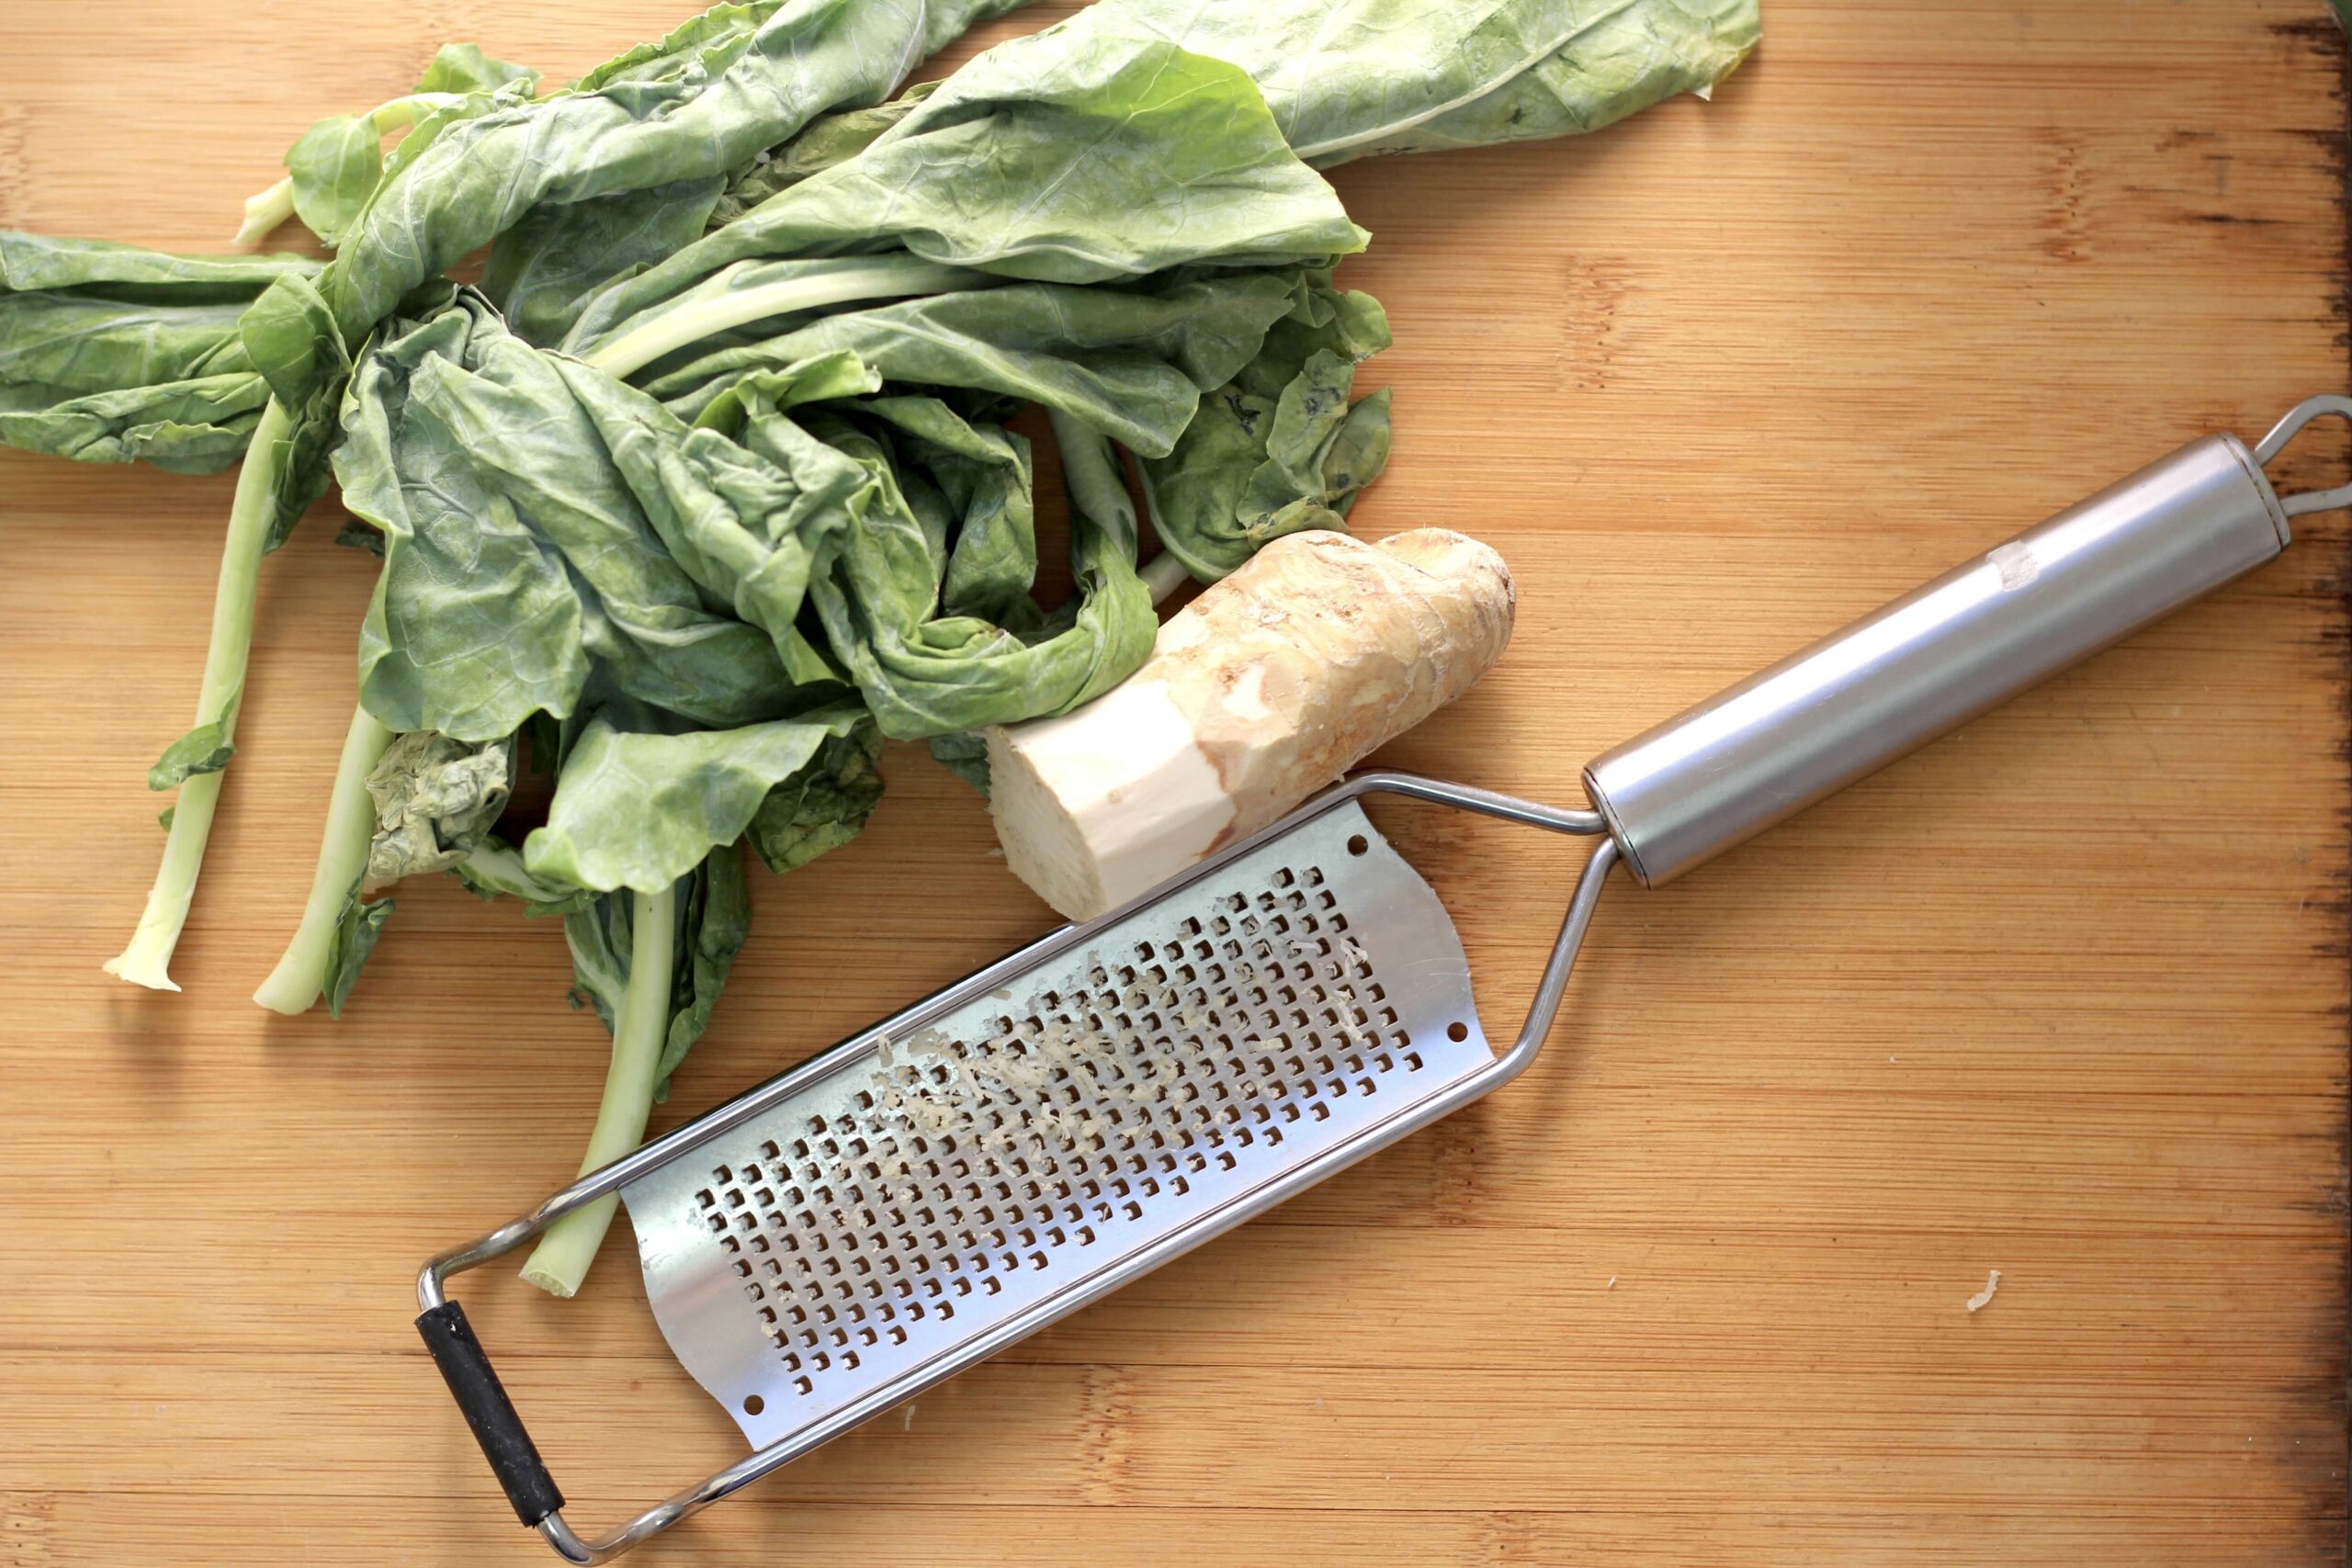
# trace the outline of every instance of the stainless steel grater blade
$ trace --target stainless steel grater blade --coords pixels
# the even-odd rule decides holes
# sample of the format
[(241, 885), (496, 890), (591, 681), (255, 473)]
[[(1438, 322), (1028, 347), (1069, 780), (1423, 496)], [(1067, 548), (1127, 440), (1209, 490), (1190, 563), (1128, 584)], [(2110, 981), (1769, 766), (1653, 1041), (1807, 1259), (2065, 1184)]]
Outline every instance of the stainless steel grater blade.
[(636, 1232), (651, 1307), (677, 1359), (730, 1413), (754, 1447), (786, 1440), (812, 1447), (819, 1423), (896, 1391), (957, 1350), (1057, 1315), (1062, 1299), (1173, 1241), (1198, 1239), (1279, 1174), (1337, 1150), (1494, 1063), (1475, 1011), (1466, 961), (1452, 923), (1432, 892), (1351, 802), (915, 1030), (833, 1054), (820, 1074), (767, 1111), (621, 1188)]
[[(571, 1562), (603, 1561), (902, 1400), (1496, 1088), (1529, 1066), (1551, 1028), (1603, 886), (1621, 859), (1642, 886), (1662, 884), (2095, 651), (2270, 560), (2289, 544), (2290, 517), (2352, 504), (2352, 486), (2280, 499), (2263, 469), (2312, 418), (2352, 415), (2352, 398), (2320, 396), (2297, 406), (2256, 446), (2209, 435), (1589, 763), (1583, 778), (1593, 809), (1566, 810), (1400, 773), (1362, 774), (1121, 910), (1046, 937), (552, 1196), (526, 1215), (429, 1262), (418, 1279), (419, 1330), (520, 1518)], [(593, 1541), (570, 1529), (560, 1495), (445, 1281), (519, 1245), (567, 1213), (617, 1191), (628, 1204), (654, 1313), (677, 1358), (730, 1412), (755, 1451)], [(1602, 836), (1578, 877), (1525, 1021), (1507, 1051), (1492, 1054), (1476, 1015), (1462, 944), (1437, 897), (1375, 830), (1357, 802), (1374, 792), (1408, 795), (1565, 833)]]
[[(515, 1508), (567, 1561), (597, 1562), (1498, 1086), (1531, 1063), (1555, 1011), (1616, 850), (1605, 840), (1587, 862), (1525, 1024), (1509, 1052), (1494, 1054), (1476, 1013), (1466, 957), (1443, 905), (1365, 816), (1359, 798), (1376, 792), (1415, 796), (1569, 834), (1600, 835), (1602, 818), (1408, 774), (1361, 774), (1126, 908), (1042, 939), (564, 1190), (527, 1214), (429, 1263), (419, 1279), (420, 1328)], [(444, 1281), (512, 1248), (571, 1210), (616, 1191), (629, 1208), (653, 1312), (671, 1348), (755, 1445), (752, 1454), (592, 1541), (562, 1518), (562, 1499)]]

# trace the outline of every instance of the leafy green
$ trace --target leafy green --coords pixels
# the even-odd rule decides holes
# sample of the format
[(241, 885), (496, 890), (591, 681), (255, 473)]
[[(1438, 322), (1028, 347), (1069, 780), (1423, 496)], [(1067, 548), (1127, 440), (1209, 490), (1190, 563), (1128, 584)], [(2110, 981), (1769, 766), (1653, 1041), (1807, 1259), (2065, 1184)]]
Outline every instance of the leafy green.
[(849, 355), (888, 381), (977, 390), (1045, 404), (1140, 452), (1168, 453), (1194, 414), (1202, 393), (1231, 378), (1260, 351), (1270, 326), (1296, 307), (1298, 273), (1255, 270), (1163, 276), (1127, 288), (1028, 283), (933, 296), (832, 315), (763, 342), (709, 354), (644, 382), (683, 417), (701, 420), (742, 375), (831, 355)]
[(860, 153), (801, 181), (642, 275), (619, 283), (592, 303), (566, 346), (593, 353), (628, 320), (677, 298), (721, 269), (749, 259), (811, 258), (899, 249), (927, 261), (1052, 283), (1102, 283), (1203, 261), (1240, 267), (1322, 261), (1363, 248), (1366, 236), (1349, 220), (1330, 187), (1292, 153), (1251, 82), (1231, 64), (1152, 40), (1103, 36), (1089, 11), (1044, 33), (997, 47), (973, 62)]
[(909, 114), (941, 85), (935, 81), (915, 84), (889, 102), (869, 107), (847, 109), (817, 118), (788, 142), (755, 155), (752, 163), (729, 175), (707, 221), (714, 228), (736, 220), (774, 196), (812, 175), (858, 154)]
[(450, 44), (440, 50), (413, 92), (361, 114), (333, 116), (314, 123), (290, 148), (285, 160), (288, 176), (248, 199), (236, 242), (250, 243), (271, 231), (289, 216), (299, 216), (329, 247), (334, 246), (379, 185), (385, 164), (381, 138), (426, 116), (458, 109), (465, 96), (511, 87), (506, 98), (526, 102), (536, 86), (536, 72), (492, 58), (473, 44)]
[(473, 43), (453, 43), (441, 46), (414, 88), (418, 94), (458, 94), (492, 90), (513, 84), (535, 83), (539, 75), (536, 69), (496, 59)]
[[(805, 716), (731, 729), (667, 733), (623, 731), (600, 714), (590, 721), (562, 765), (547, 824), (532, 832), (524, 846), (524, 863), (530, 874), (605, 891), (626, 887), (658, 893), (718, 848), (741, 840), (772, 793), (811, 766), (828, 742), (871, 731), (872, 724), (855, 705), (841, 705)], [(837, 809), (809, 827), (842, 829), (837, 842), (854, 835), (871, 805), (851, 815)], [(792, 790), (795, 809), (811, 800), (805, 782)]]
[(1255, 79), (1288, 141), (1305, 160), (1323, 167), (1369, 154), (1432, 151), (1595, 130), (1676, 93), (1708, 89), (1743, 61), (1759, 38), (1759, 0), (1341, 0), (1321, 5), (1204, 5), (1198, 0), (1102, 0), (1086, 13), (1102, 29), (1168, 41), (1238, 64)]
[(889, 103), (822, 114), (777, 148), (763, 150), (729, 174), (700, 175), (644, 189), (536, 208), (493, 243), (481, 286), (521, 335), (537, 344), (553, 344), (572, 329), (583, 306), (595, 291), (658, 263), (712, 228), (733, 220), (774, 194), (858, 152), (901, 118), (938, 85), (918, 85)]
[(811, 761), (780, 783), (763, 799), (747, 832), (748, 840), (771, 872), (787, 873), (847, 842), (860, 831), (883, 794), (883, 782), (877, 767), (882, 738), (877, 728), (868, 722), (826, 737)]
[[(395, 729), (435, 728), (465, 741), (511, 735), (533, 712), (573, 715), (594, 670), (616, 691), (706, 724), (732, 727), (780, 716), (800, 705), (768, 629), (721, 613), (711, 561), (732, 552), (736, 602), (790, 626), (784, 603), (806, 570), (808, 549), (796, 526), (840, 529), (847, 520), (804, 501), (796, 477), (715, 434), (691, 431), (650, 400), (577, 362), (544, 354), (515, 337), (470, 294), (430, 320), (400, 323), (364, 362), (343, 412), (346, 441), (334, 458), (346, 505), (384, 534), (386, 560), (360, 636), (361, 700)], [(825, 485), (841, 476), (815, 471), (799, 477)]]
[[(362, 890), (431, 869), (564, 920), (577, 999), (612, 1032), (612, 1061), (583, 1171), (626, 1153), (709, 1013), (749, 926), (743, 850), (786, 872), (854, 837), (880, 799), (883, 737), (914, 739), (985, 789), (981, 728), (1069, 711), (1127, 676), (1153, 646), (1156, 601), (1189, 574), (1214, 579), (1292, 529), (1339, 526), (1388, 455), (1388, 395), (1358, 398), (1357, 366), (1389, 342), (1380, 307), (1333, 284), (1329, 268), (1366, 243), (1316, 168), (1360, 155), (1586, 130), (1673, 91), (1707, 88), (1754, 44), (1754, 0), (1112, 0), (893, 99), (919, 59), (1010, 0), (750, 0), (718, 6), (541, 99), (529, 73), (452, 45), (405, 98), (314, 125), (288, 154), (288, 177), (248, 205), (249, 227), (299, 214), (339, 251), (335, 260), (176, 258), (124, 247), (0, 235), (0, 438), (88, 459), (219, 468), (243, 451), (196, 725), (152, 774), (177, 791), (154, 892), (116, 972), (158, 987), (186, 913), (238, 719), (259, 565), (334, 474), (381, 564), (359, 643), (359, 688), (301, 926), (258, 1001), (340, 1011), (392, 908)], [(1030, 403), (1046, 410), (1069, 499), (1073, 593), (1040, 603), (1035, 456), (1013, 420)], [(608, 1200), (550, 1226), (525, 1273), (559, 1294), (575, 1290), (615, 1211)], [(503, 818), (521, 754), (554, 785), (546, 822), (517, 845)], [(1129, 458), (1165, 552), (1140, 569)], [(461, 290), (442, 274), (488, 243), (481, 288)]]
[(990, 780), (986, 740), (983, 735), (968, 731), (959, 731), (931, 737), (927, 746), (934, 760), (955, 775), (986, 795), (989, 793)]
[(1011, 8), (1006, 0), (941, 0), (913, 8), (855, 0), (752, 0), (705, 11), (660, 41), (634, 49), (546, 99), (496, 102), (484, 112), (428, 115), (395, 150), (374, 193), (353, 220), (321, 286), (347, 344), (356, 344), (411, 290), (506, 231), (531, 210), (728, 174), (831, 108), (881, 101), (915, 62), (977, 19)]
[(338, 1019), (395, 906), (390, 897), (363, 903), (356, 886), (340, 913), (323, 974), (321, 991), (331, 1017)]
[[(334, 115), (313, 124), (287, 152), (288, 193), (296, 215), (327, 246), (334, 247), (373, 194), (383, 171), (382, 136), (394, 129), (404, 129), (420, 113), (437, 107), (411, 97), (392, 101), (363, 115)], [(249, 225), (262, 220), (249, 211)]]
[(1385, 312), (1366, 294), (1334, 289), (1327, 274), (1301, 274), (1291, 310), (1267, 333), (1261, 350), (1225, 385), (1208, 396), (1171, 451), (1142, 454), (1140, 468), (1156, 534), (1167, 549), (1204, 581), (1225, 576), (1273, 537), (1307, 528), (1340, 528), (1355, 497), (1384, 468), (1389, 446), (1387, 393), (1350, 403), (1356, 363), (1389, 344)]
[(246, 355), (270, 389), (272, 404), (287, 413), (283, 435), (253, 444), (248, 467), (266, 491), (268, 511), (264, 551), (276, 550), (328, 485), (326, 455), (336, 437), (335, 406), (351, 365), (312, 279), (288, 276), (274, 281), (240, 320), (240, 334)]
[(554, 344), (571, 331), (589, 297), (616, 279), (634, 275), (695, 240), (705, 231), (724, 187), (724, 176), (712, 175), (532, 209), (495, 242), (485, 263), (480, 288), (520, 335), (537, 344)]
[(194, 775), (217, 773), (225, 768), (236, 750), (232, 739), (234, 711), (232, 703), (216, 718), (199, 724), (168, 746), (148, 774), (148, 788), (159, 791), (176, 787)]
[(630, 377), (664, 356), (718, 336), (740, 337), (750, 324), (772, 320), (798, 321), (852, 302), (983, 288), (994, 281), (989, 274), (924, 261), (903, 252), (866, 257), (743, 261), (730, 264), (674, 298), (617, 323), (585, 357), (599, 368), (618, 377)]
[(299, 256), (186, 257), (96, 241), (59, 240), (0, 230), (0, 443), (91, 462), (148, 461), (175, 472), (212, 472), (227, 467), (243, 452), (267, 399), (267, 388), (246, 355), (238, 320), (262, 292), (281, 276), (312, 277), (322, 264)]
[(1004, 431), (973, 423), (936, 399), (876, 399), (808, 416), (809, 430), (873, 472), (878, 488), (874, 507), (842, 548), (833, 572), (812, 582), (810, 593), (833, 653), (849, 671), (886, 737), (915, 739), (1068, 711), (1125, 678), (1148, 656), (1158, 627), (1150, 598), (1135, 573), (1135, 541), (1080, 513), (1070, 524), (1078, 597), (1063, 626), (1050, 625), (1023, 595), (1035, 558), (1029, 526), (1031, 477), (1026, 443)]
[(488, 902), (502, 897), (516, 898), (528, 916), (567, 915), (586, 909), (599, 897), (594, 892), (530, 873), (519, 850), (493, 833), (483, 836), (463, 862), (449, 869), (465, 889)]

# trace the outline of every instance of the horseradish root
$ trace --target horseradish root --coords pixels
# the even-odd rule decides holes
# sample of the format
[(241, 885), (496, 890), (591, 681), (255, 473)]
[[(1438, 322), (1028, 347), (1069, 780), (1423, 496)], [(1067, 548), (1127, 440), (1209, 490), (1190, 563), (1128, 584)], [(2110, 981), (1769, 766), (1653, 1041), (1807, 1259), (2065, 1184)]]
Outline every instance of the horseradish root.
[(1275, 540), (1160, 627), (1152, 657), (1121, 686), (1069, 715), (987, 731), (992, 816), (1011, 869), (1062, 915), (1082, 920), (1122, 904), (1227, 843), (1269, 824), (1373, 750), (1463, 693), (1498, 658), (1510, 634), (1516, 598), (1508, 568), (1491, 547), (1451, 531), (1424, 528), (1370, 544), (1340, 532), (1304, 532)]

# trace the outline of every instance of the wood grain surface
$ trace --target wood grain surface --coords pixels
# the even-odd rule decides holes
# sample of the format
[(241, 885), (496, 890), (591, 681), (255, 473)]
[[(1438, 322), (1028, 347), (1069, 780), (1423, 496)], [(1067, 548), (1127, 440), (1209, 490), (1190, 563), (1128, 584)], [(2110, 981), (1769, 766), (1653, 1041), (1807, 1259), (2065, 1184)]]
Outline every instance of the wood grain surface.
[[(2346, 1513), (2347, 528), (2324, 516), (2268, 570), (1667, 892), (1612, 891), (1552, 1046), (1520, 1083), (682, 1527), (648, 1562), (818, 1565), (2341, 1562)], [(1492, 540), (1518, 570), (1522, 618), (1505, 664), (1387, 760), (1570, 804), (1589, 754), (2208, 429), (2256, 434), (2295, 398), (2346, 382), (2344, 47), (2318, 0), (1768, 0), (1765, 51), (1707, 105), (1688, 98), (1587, 141), (1348, 166), (1335, 180), (1375, 244), (1348, 273), (1395, 317), (1396, 462), (1357, 516), (1370, 533), (1439, 523)], [(134, 920), (160, 843), (142, 770), (189, 717), (230, 482), (0, 457), (0, 1564), (536, 1562), (413, 1338), (409, 1280), (425, 1254), (512, 1213), (570, 1174), (600, 1089), (605, 1037), (566, 1007), (560, 937), (442, 884), (410, 889), (346, 1018), (273, 1019), (246, 1001), (297, 915), (346, 707), (369, 568), (317, 519), (268, 567), (242, 744), (176, 973), (184, 996), (141, 994), (99, 975)], [(393, 95), (452, 37), (568, 75), (677, 19), (675, 2), (139, 0), (0, 6), (0, 224), (217, 249), (285, 143), (315, 117)], [(786, 883), (758, 879), (756, 935), (656, 1126), (669, 1126), (1046, 928), (1050, 917), (994, 860), (980, 800), (904, 747), (872, 831)], [(741, 1450), (731, 1427), (661, 1348), (619, 1234), (580, 1302), (540, 1299), (503, 1271), (468, 1277), (468, 1301), (585, 1529), (634, 1510)], [(1495, 1030), (1518, 1017), (1575, 864), (1566, 843), (1403, 809), (1385, 819), (1457, 913)], [(2342, 475), (2345, 438), (2316, 432), (2283, 470), (2302, 486)]]

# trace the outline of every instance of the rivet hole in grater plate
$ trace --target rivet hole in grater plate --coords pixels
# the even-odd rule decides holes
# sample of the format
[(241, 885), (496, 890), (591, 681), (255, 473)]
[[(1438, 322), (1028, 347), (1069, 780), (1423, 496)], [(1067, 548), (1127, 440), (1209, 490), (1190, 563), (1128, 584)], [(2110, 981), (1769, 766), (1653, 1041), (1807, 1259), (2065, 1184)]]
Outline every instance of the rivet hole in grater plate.
[(854, 1406), (859, 1419), (955, 1371), (985, 1340), (991, 1350), (1083, 1303), (1086, 1289), (1146, 1251), (1196, 1244), (1246, 1216), (1248, 1196), (1305, 1163), (1330, 1155), (1494, 1063), (1474, 1008), (1464, 949), (1442, 903), (1351, 800), (901, 1037), (888, 1023), (797, 1070), (808, 1082), (784, 1100), (624, 1186), (653, 1311), (671, 1348), (759, 1448), (801, 1432), (820, 1442)]

